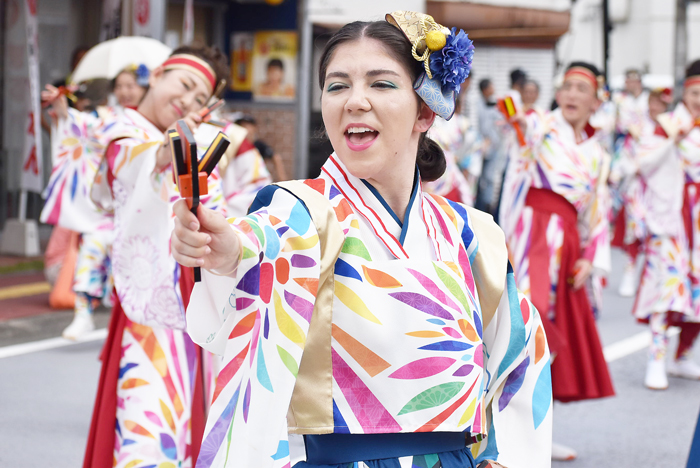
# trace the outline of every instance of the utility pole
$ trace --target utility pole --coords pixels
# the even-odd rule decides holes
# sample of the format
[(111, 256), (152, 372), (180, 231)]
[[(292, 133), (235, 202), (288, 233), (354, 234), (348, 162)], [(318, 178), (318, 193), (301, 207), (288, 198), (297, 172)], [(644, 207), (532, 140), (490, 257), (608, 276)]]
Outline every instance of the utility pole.
[(310, 0), (299, 0), (298, 20), (301, 24), (300, 47), (297, 94), (297, 115), (295, 163), (296, 167), (295, 177), (299, 179), (308, 179), (309, 145), (309, 136), (311, 92), (311, 80), (313, 45), (313, 26), (309, 19)]
[(687, 44), (688, 40), (687, 27), (687, 12), (688, 0), (676, 0), (675, 44), (674, 83), (674, 97), (678, 102), (682, 98), (683, 90), (683, 84), (685, 76), (685, 69), (687, 61)]
[(609, 0), (602, 0), (603, 35), (603, 72), (606, 83), (608, 83), (609, 75), (609, 67), (608, 67), (610, 52), (609, 53), (610, 45), (610, 34), (612, 30), (612, 26), (609, 15)]

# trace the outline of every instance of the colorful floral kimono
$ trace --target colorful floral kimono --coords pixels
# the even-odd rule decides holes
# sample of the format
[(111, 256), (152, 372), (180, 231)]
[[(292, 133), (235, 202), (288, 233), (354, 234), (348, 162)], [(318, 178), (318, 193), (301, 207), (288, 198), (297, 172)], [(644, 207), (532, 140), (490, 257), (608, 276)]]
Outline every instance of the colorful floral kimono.
[(653, 313), (675, 312), (671, 320), (681, 319), (700, 320), (700, 316), (696, 315), (691, 305), (690, 254), (683, 218), (684, 186), (685, 180), (682, 156), (672, 138), (668, 138), (667, 134), (660, 125), (650, 120), (644, 128), (635, 146), (637, 174), (644, 186), (642, 201), (647, 214), (647, 225), (649, 233), (645, 243), (646, 261), (633, 311), (638, 320), (648, 321)]
[[(471, 126), (468, 118), (461, 115), (455, 115), (448, 122), (438, 116), (429, 132), (430, 138), (440, 145), (444, 152), (447, 163), (446, 171), (438, 180), (425, 183), (423, 188), (427, 191), (473, 207), (476, 194), (477, 183), (481, 172), (483, 161), (483, 142), (478, 132)], [(464, 175), (464, 170), (469, 175)]]
[(621, 93), (615, 96), (614, 101), (617, 106), (617, 119), (616, 130), (619, 135), (625, 135), (631, 132), (634, 133), (633, 129), (642, 127), (648, 115), (648, 109), (649, 93), (644, 90), (639, 96), (635, 97), (631, 94), (626, 92)]
[(272, 179), (262, 157), (254, 145), (246, 137), (247, 131), (242, 127), (233, 123), (227, 123), (226, 127), (222, 128), (208, 124), (201, 124), (194, 136), (198, 145), (198, 151), (204, 151), (215, 137), (218, 131), (224, 132), (229, 139), (231, 143), (224, 156), (217, 166), (221, 176), (222, 186), (226, 202), (226, 209), (229, 216), (244, 216), (260, 189), (272, 182)]
[[(683, 204), (683, 217), (690, 261), (690, 280), (692, 304), (692, 310), (691, 315), (694, 321), (700, 321), (700, 186), (700, 128), (697, 121), (693, 122), (693, 118), (684, 104), (680, 103), (669, 117), (671, 122), (669, 126), (684, 130), (689, 133), (677, 146), (677, 151), (681, 159), (685, 175), (685, 182)], [(659, 119), (665, 123), (666, 119)]]
[(117, 108), (100, 108), (100, 113), (88, 113), (69, 108), (67, 118), (58, 120), (52, 129), (51, 138), (53, 168), (48, 185), (44, 193), (45, 204), (41, 217), (42, 222), (61, 226), (82, 233), (93, 232), (103, 227), (106, 219), (111, 219), (110, 214), (98, 209), (90, 198), (90, 191), (107, 144), (104, 138), (109, 136), (108, 126), (117, 119), (123, 111)]
[(591, 116), (590, 121), (591, 125), (598, 129), (596, 135), (604, 149), (610, 154), (613, 154), (617, 122), (617, 105), (611, 100), (607, 100), (602, 102), (596, 112)]
[(109, 130), (104, 130), (124, 112), (121, 108), (101, 107), (94, 113), (80, 112), (74, 109), (69, 109), (67, 118), (58, 120), (52, 128), (51, 137), (53, 169), (44, 196), (46, 200), (41, 216), (41, 222), (57, 225), (81, 233), (81, 243), (76, 264), (73, 290), (94, 297), (108, 297), (113, 287), (110, 264), (111, 250), (114, 233), (113, 218), (111, 213), (98, 209), (90, 198), (90, 191), (107, 143), (104, 138), (109, 136)]
[(561, 401), (569, 401), (610, 396), (613, 390), (601, 347), (589, 298), (584, 287), (574, 291), (571, 283), (574, 273), (574, 264), (580, 257), (591, 261), (595, 271), (602, 275), (610, 270), (610, 258), (608, 230), (607, 156), (589, 124), (581, 144), (577, 144), (572, 128), (558, 110), (548, 114), (532, 114), (528, 116), (526, 149), (509, 162), (501, 208), (501, 223), (505, 230), (509, 252), (519, 287), (542, 314), (550, 347), (555, 357), (552, 368), (554, 398)]
[(611, 190), (615, 223), (615, 232), (611, 245), (624, 249), (632, 258), (636, 258), (639, 246), (645, 237), (643, 222), (642, 188), (639, 178), (634, 174), (626, 174), (624, 169), (634, 165), (634, 159), (635, 139), (639, 138), (643, 128), (648, 125), (649, 118), (648, 107), (649, 93), (644, 91), (637, 98), (626, 92), (616, 94), (613, 99), (614, 106), (616, 111), (614, 127), (615, 135), (610, 153), (612, 157), (611, 178)]
[[(203, 282), (195, 287), (188, 313), (188, 330), (197, 344), (224, 355), (197, 467), (231, 467), (350, 466), (358, 460), (372, 466), (466, 466), (472, 456), (464, 441), (465, 435), (475, 456), (497, 460), (510, 468), (549, 466), (551, 435), (551, 404), (549, 358), (544, 331), (536, 310), (516, 289), (512, 273), (506, 273), (507, 257), (502, 233), (489, 216), (422, 191), (418, 174), (403, 224), (370, 184), (351, 175), (336, 155), (331, 155), (317, 179), (262, 189), (246, 217), (229, 220), (243, 245), (242, 260), (230, 278), (203, 272)], [(359, 446), (367, 448), (380, 439), (381, 450), (394, 449), (395, 437), (410, 437), (409, 453), (393, 452), (389, 455), (347, 449), (348, 442), (357, 450), (357, 435), (365, 437)], [(413, 456), (432, 434), (427, 455)]]
[[(645, 241), (647, 232), (645, 224), (646, 212), (646, 206), (644, 202), (644, 194), (645, 188), (643, 180), (636, 171), (638, 167), (637, 159), (638, 141), (641, 132), (646, 131), (639, 127), (634, 132), (627, 135), (619, 140), (616, 150), (616, 154), (611, 165), (610, 184), (612, 196), (613, 211), (617, 213), (614, 217), (614, 235), (610, 245), (625, 250), (632, 260), (637, 257), (640, 247)], [(655, 124), (648, 116), (643, 127), (653, 129)]]
[[(113, 271), (117, 298), (109, 328), (109, 333), (102, 355), (103, 365), (83, 467), (192, 467), (199, 449), (208, 394), (206, 386), (214, 381), (213, 358), (200, 350), (185, 331), (185, 310), (193, 283), (191, 270), (181, 269), (170, 254), (169, 240), (173, 226), (172, 205), (179, 197), (170, 168), (155, 173), (156, 153), (163, 143), (164, 134), (136, 111), (128, 109), (109, 129), (109, 144), (92, 189), (92, 197), (98, 206), (114, 211)], [(209, 194), (201, 201), (211, 208), (224, 212), (224, 197), (215, 171), (209, 179)]]

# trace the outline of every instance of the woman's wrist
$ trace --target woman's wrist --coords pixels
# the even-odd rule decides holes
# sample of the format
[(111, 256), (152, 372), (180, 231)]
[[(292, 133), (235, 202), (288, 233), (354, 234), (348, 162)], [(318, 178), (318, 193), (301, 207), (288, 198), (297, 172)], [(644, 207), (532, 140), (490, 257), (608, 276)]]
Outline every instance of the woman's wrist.
[(227, 262), (223, 265), (218, 268), (209, 270), (212, 273), (218, 276), (227, 276), (232, 277), (236, 272), (242, 260), (243, 254), (243, 245), (237, 232), (232, 228), (236, 246), (232, 250), (235, 252), (237, 247), (237, 255), (235, 254), (232, 256), (232, 260)]
[(171, 158), (170, 157), (169, 145), (167, 139), (157, 151), (156, 156), (155, 172), (160, 173), (166, 169), (170, 163)]

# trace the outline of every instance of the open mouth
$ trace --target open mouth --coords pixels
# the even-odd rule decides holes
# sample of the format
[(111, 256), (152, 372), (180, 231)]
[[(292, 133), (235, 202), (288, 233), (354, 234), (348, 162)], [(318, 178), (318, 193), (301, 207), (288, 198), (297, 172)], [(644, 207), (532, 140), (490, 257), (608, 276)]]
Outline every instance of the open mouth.
[(349, 126), (345, 132), (345, 138), (351, 150), (360, 151), (369, 147), (375, 141), (379, 134), (379, 132), (369, 127), (363, 126)]

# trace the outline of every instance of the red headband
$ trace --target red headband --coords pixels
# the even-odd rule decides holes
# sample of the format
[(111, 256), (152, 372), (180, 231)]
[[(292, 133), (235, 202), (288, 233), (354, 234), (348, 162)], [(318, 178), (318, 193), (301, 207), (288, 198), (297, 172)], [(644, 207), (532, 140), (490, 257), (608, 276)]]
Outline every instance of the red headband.
[(584, 67), (575, 66), (567, 70), (564, 76), (564, 80), (571, 78), (575, 78), (582, 79), (590, 83), (596, 91), (598, 88), (598, 82), (597, 78), (592, 71)]
[(700, 84), (700, 75), (695, 75), (689, 77), (685, 79), (684, 86), (686, 88), (695, 85)]
[(209, 92), (212, 93), (216, 87), (216, 81), (214, 71), (208, 63), (196, 56), (189, 54), (177, 54), (169, 57), (163, 64), (164, 70), (179, 69), (187, 70), (196, 74), (206, 82), (209, 86)]

